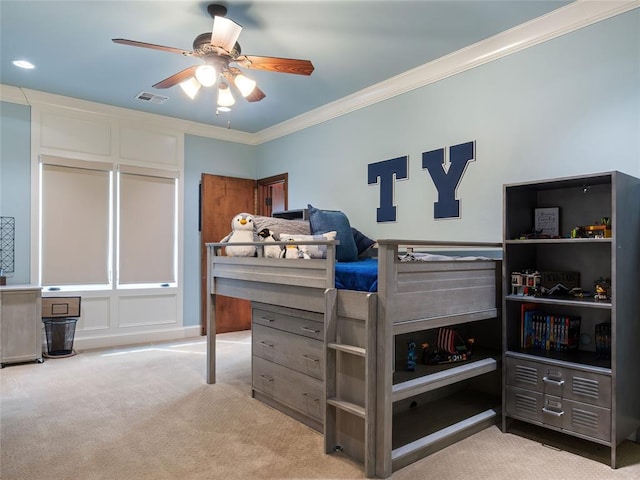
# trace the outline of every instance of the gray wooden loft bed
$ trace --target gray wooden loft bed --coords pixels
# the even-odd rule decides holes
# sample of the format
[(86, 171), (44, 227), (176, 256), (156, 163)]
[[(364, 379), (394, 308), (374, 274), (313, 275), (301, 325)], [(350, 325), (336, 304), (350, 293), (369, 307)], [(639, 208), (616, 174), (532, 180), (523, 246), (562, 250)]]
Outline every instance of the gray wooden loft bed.
[[(376, 293), (335, 289), (335, 241), (298, 243), (327, 244), (327, 258), (301, 260), (255, 257), (229, 257), (221, 254), (223, 243), (208, 243), (208, 313), (207, 383), (215, 383), (215, 297), (221, 295), (251, 300), (253, 313), (252, 356), (252, 396), (313, 427), (325, 435), (325, 453), (340, 451), (361, 463), (367, 476), (389, 477), (392, 472), (484, 428), (497, 423), (500, 412), (500, 365), (501, 335), (499, 315), (501, 275), (501, 261), (491, 259), (426, 262), (401, 262), (398, 255), (408, 251), (445, 247), (449, 250), (500, 248), (501, 244), (481, 243), (378, 240), (378, 287)], [(406, 339), (413, 336), (418, 340), (435, 329), (448, 326), (479, 327), (474, 333), (482, 344), (491, 347), (465, 362), (443, 365), (418, 365), (413, 373), (405, 370)]]

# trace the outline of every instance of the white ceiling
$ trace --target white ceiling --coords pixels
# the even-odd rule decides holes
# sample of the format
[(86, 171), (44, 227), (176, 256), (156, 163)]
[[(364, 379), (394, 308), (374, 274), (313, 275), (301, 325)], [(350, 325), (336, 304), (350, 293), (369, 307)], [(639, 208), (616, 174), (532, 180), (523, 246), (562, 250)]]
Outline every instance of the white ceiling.
[[(447, 0), (379, 1), (349, 0), (331, 1), (309, 0), (287, 1), (116, 1), (74, 0), (62, 1), (0, 0), (0, 84), (51, 93), (223, 127), (230, 121), (231, 130), (255, 133), (349, 95), (550, 12), (572, 2), (548, 0)], [(111, 38), (122, 38), (190, 50), (195, 36), (212, 30), (212, 20), (207, 11), (209, 3), (223, 3), (228, 9), (227, 16), (244, 27), (239, 39), (243, 54), (310, 59), (316, 68), (311, 77), (253, 70), (245, 71), (256, 79), (266, 98), (253, 104), (238, 97), (231, 114), (216, 115), (214, 89), (202, 89), (195, 100), (190, 100), (178, 86), (162, 90), (153, 89), (152, 85), (183, 69), (200, 62), (197, 58), (161, 51), (115, 44)], [(144, 102), (135, 98), (142, 91), (170, 97), (164, 104)], [(16, 59), (26, 59), (37, 65), (34, 70), (20, 70), (10, 63)]]

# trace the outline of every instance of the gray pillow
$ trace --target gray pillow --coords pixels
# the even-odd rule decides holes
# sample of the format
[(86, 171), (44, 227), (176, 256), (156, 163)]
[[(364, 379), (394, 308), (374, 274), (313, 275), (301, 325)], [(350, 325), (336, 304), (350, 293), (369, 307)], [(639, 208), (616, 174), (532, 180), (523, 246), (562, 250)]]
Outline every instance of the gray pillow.
[(254, 223), (256, 227), (256, 231), (259, 232), (264, 228), (268, 228), (274, 233), (279, 235), (283, 233), (302, 235), (307, 235), (311, 234), (309, 221), (303, 220), (290, 220), (256, 215), (254, 218)]

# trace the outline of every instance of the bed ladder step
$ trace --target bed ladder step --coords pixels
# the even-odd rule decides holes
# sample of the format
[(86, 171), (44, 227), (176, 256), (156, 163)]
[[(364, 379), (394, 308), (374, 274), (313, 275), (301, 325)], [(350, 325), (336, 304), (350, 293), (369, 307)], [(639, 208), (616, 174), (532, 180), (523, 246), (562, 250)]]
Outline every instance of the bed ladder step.
[(339, 409), (357, 416), (364, 419), (365, 417), (365, 408), (359, 405), (347, 401), (339, 400), (334, 398), (332, 399), (327, 399), (327, 403)]
[[(377, 295), (367, 295), (365, 309), (369, 313), (367, 318), (347, 318), (338, 315), (338, 305), (339, 297), (336, 289), (328, 289), (325, 293), (326, 302), (325, 317), (325, 428), (324, 432), (325, 450), (327, 454), (338, 451), (363, 464), (365, 476), (372, 477), (375, 473), (375, 438), (376, 364), (375, 366)], [(346, 302), (354, 300), (350, 297), (341, 299)], [(362, 301), (365, 297), (357, 300)]]
[(363, 348), (346, 344), (343, 344), (331, 342), (326, 346), (330, 349), (336, 350), (355, 355), (363, 357), (367, 356), (366, 355), (366, 350)]

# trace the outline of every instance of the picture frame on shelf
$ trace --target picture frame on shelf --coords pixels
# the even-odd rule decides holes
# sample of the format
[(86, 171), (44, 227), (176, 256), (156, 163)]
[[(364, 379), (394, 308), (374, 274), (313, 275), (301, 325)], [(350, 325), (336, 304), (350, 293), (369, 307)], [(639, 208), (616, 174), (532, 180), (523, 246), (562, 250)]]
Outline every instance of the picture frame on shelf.
[(537, 234), (552, 237), (559, 237), (559, 217), (560, 211), (559, 207), (546, 207), (544, 208), (535, 208), (534, 223), (534, 228)]

